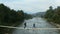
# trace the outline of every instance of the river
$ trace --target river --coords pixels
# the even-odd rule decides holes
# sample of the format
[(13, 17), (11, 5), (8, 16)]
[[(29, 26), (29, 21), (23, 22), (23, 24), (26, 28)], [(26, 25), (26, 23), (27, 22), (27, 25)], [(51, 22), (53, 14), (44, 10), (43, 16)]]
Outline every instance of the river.
[[(60, 32), (58, 29), (15, 29), (12, 34), (60, 34), (59, 32)], [(27, 25), (26, 28), (34, 28), (33, 25), (34, 24), (35, 24), (35, 28), (55, 28), (57, 27), (53, 25), (46, 21), (47, 20), (39, 17), (35, 17), (35, 18), (23, 21), (26, 22)], [(18, 26), (24, 28), (24, 27), (23, 23), (22, 25), (20, 25)]]

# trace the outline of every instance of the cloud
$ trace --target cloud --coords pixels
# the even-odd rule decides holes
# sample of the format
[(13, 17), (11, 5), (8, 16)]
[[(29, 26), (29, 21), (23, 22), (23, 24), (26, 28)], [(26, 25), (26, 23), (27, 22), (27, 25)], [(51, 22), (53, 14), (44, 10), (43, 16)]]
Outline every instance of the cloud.
[(21, 9), (25, 11), (23, 12), (32, 13), (41, 12), (46, 10), (50, 7), (48, 6), (53, 6), (54, 8), (59, 5), (60, 5), (60, 4), (59, 0), (2, 0), (4, 1), (0, 0), (0, 3), (4, 3), (5, 5), (10, 7), (11, 9), (15, 9), (16, 10)]
[(60, 6), (60, 0), (55, 0), (55, 4), (56, 6)]

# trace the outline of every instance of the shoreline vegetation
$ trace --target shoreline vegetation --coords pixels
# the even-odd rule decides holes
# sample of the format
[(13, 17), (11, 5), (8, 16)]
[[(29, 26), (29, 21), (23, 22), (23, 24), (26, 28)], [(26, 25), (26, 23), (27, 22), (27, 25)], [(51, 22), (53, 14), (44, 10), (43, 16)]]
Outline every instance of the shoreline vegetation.
[(46, 9), (45, 19), (47, 19), (47, 21), (48, 21), (59, 27), (58, 25), (60, 25), (60, 6), (56, 7), (58, 8), (53, 9), (53, 7), (51, 5), (47, 11)]
[[(0, 25), (9, 26), (14, 26), (15, 27), (23, 23), (25, 19), (30, 19), (32, 18), (32, 15), (28, 14), (23, 12), (23, 10), (17, 10), (17, 11), (13, 9), (11, 9), (3, 4), (0, 4)], [(3, 28), (5, 27), (0, 27), (0, 34), (11, 34), (11, 32), (15, 29)], [(29, 18), (27, 18), (27, 17), (28, 17)]]

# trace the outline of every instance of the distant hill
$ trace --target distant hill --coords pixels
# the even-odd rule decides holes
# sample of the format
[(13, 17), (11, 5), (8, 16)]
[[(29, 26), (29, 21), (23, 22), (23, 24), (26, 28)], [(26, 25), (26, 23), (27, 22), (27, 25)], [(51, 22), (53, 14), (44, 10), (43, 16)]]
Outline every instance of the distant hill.
[(44, 17), (44, 16), (46, 12), (39, 12), (34, 14), (33, 13), (34, 17)]

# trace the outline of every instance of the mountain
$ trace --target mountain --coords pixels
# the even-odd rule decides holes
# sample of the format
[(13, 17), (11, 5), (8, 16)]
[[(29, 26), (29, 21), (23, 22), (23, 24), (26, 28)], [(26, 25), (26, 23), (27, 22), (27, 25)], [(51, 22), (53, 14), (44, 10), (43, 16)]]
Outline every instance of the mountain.
[(44, 17), (44, 16), (46, 12), (39, 12), (34, 14), (33, 13), (34, 17)]

